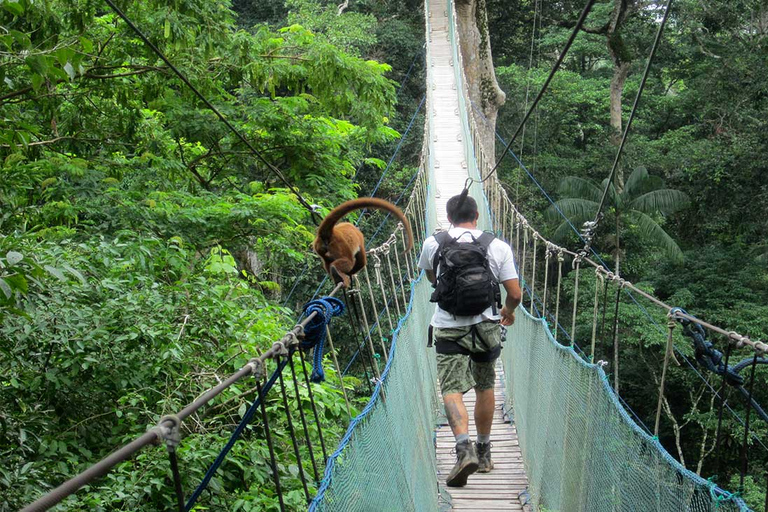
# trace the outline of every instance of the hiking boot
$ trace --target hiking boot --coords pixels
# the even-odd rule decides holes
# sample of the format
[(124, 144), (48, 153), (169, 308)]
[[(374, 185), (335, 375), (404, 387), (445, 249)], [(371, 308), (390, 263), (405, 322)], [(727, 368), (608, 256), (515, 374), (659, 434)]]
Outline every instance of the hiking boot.
[(452, 487), (462, 487), (466, 485), (468, 476), (477, 471), (478, 467), (478, 459), (476, 453), (474, 442), (467, 440), (460, 443), (457, 443), (455, 449), (457, 457), (457, 462), (446, 479), (446, 485)]
[(490, 442), (486, 443), (477, 443), (476, 448), (478, 460), (479, 461), (478, 466), (477, 473), (487, 473), (491, 471), (494, 467), (493, 462), (491, 458), (491, 443)]

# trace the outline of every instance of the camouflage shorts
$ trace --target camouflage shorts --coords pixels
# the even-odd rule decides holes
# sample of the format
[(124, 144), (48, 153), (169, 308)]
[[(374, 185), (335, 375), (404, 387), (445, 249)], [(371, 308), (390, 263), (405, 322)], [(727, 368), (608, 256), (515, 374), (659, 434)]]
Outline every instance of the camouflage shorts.
[[(495, 384), (495, 361), (487, 362), (475, 362), (467, 354), (443, 354), (437, 353), (437, 359), (438, 377), (443, 395), (454, 393), (464, 393), (473, 388), (479, 391), (493, 388)], [(455, 328), (434, 328), (434, 341), (454, 341), (459, 345), (473, 352), (486, 352), (494, 348), (501, 343), (501, 328), (497, 322), (487, 321), (476, 325), (477, 333), (473, 344), (473, 338), (470, 332), (470, 326)]]

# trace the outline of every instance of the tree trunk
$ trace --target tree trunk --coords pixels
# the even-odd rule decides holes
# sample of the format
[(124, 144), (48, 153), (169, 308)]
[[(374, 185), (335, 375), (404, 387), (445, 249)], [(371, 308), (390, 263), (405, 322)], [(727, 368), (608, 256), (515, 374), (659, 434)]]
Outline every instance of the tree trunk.
[[(621, 33), (623, 25), (628, 16), (637, 9), (642, 0), (615, 0), (614, 8), (611, 18), (605, 31), (607, 46), (613, 65), (613, 74), (610, 85), (610, 108), (611, 142), (617, 149), (621, 142), (623, 122), (622, 117), (622, 104), (624, 88), (632, 61), (632, 56), (626, 47)], [(619, 193), (624, 190), (624, 174), (621, 166), (618, 166), (614, 185)]]
[(460, 42), (460, 49), (464, 65), (464, 71), (469, 87), (469, 97), (473, 104), (468, 106), (474, 117), (481, 143), (488, 157), (493, 158), (495, 154), (495, 128), (498, 109), (505, 103), (506, 95), (500, 88), (496, 79), (491, 52), (486, 6), (486, 0), (456, 0), (457, 25)]

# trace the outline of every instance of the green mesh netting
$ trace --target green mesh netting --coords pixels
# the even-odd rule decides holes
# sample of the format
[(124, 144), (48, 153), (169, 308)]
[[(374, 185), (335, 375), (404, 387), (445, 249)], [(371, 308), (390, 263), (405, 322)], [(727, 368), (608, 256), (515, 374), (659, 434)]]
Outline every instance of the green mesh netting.
[(602, 369), (585, 362), (571, 349), (555, 342), (545, 323), (518, 308), (515, 324), (510, 328), (502, 356), (504, 365), (507, 408), (512, 408), (528, 477), (534, 510), (607, 512), (624, 511), (726, 511), (749, 510), (741, 500), (729, 494), (684, 468), (665, 451), (657, 441), (638, 428), (619, 403)]
[(431, 289), (429, 282), (423, 276), (412, 291), (408, 313), (400, 321), (393, 337), (393, 346), (389, 362), (369, 404), (353, 421), (337, 450), (329, 459), (324, 480), (315, 499), (310, 506), (310, 511), (436, 511), (438, 500), (434, 438), (438, 401), (436, 389), (436, 367), (433, 351), (426, 347), (427, 330), (433, 310), (429, 300)]

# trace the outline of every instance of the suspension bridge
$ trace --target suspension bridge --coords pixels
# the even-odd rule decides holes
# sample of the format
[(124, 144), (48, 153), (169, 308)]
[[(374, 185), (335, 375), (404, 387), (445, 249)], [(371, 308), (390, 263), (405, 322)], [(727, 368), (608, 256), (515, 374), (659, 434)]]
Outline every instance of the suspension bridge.
[[(453, 1), (425, 0), (427, 85), (424, 135), (420, 166), (405, 208), (418, 243), (435, 231), (449, 227), (444, 204), (470, 181), (480, 182), (469, 190), (480, 206), (480, 228), (491, 230), (513, 247), (525, 295), (498, 362), (497, 401), (502, 404), (495, 418), (492, 437), (497, 468), (485, 475), (473, 475), (466, 488), (449, 490), (442, 484), (453, 462), (450, 450), (453, 440), (442, 416), (433, 349), (427, 347), (427, 330), (432, 311), (430, 284), (417, 269), (415, 253), (401, 253), (405, 243), (402, 226), (398, 226), (384, 243), (369, 250), (369, 263), (340, 301), (338, 286), (306, 309), (303, 319), (272, 347), (178, 413), (166, 416), (153, 428), (22, 510), (47, 510), (107, 472), (151, 443), (163, 443), (167, 446), (179, 511), (193, 510), (241, 434), (251, 422), (261, 422), (281, 511), (286, 509), (264, 399), (273, 388), (281, 395), (304, 493), (310, 511), (556, 510), (561, 511), (749, 511), (740, 497), (688, 470), (666, 451), (657, 438), (666, 372), (674, 353), (673, 331), (680, 322), (697, 346), (697, 358), (712, 362), (715, 353), (704, 332), (723, 334), (728, 340), (724, 364), (712, 363), (712, 372), (734, 380), (728, 361), (732, 349), (751, 349), (750, 365), (764, 364), (768, 345), (706, 323), (651, 296), (610, 271), (589, 246), (577, 253), (544, 239), (514, 206), (493, 171), (498, 164), (481, 143), (465, 76)], [(619, 294), (636, 294), (668, 313), (668, 342), (661, 368), (658, 410), (653, 432), (633, 419), (600, 364), (591, 363), (608, 288), (615, 287), (617, 313)], [(333, 344), (331, 318), (345, 313), (356, 327), (357, 354), (370, 378), (371, 396), (365, 408), (352, 419), (339, 445), (331, 452), (325, 444), (312, 390), (323, 362), (324, 348), (341, 374)], [(177, 453), (181, 424), (234, 383), (255, 377), (258, 394), (198, 487), (188, 497), (182, 487)], [(311, 411), (293, 410), (286, 396), (285, 368), (290, 370), (297, 397), (301, 385), (307, 390)], [(766, 416), (743, 383), (737, 383), (759, 416)], [(571, 300), (561, 300), (566, 280), (570, 280)], [(308, 376), (305, 359), (313, 352), (313, 376)], [(572, 260), (572, 271), (563, 274), (565, 258)], [(310, 432), (316, 432), (321, 446), (312, 446)], [(591, 318), (591, 324), (576, 325), (579, 318)], [(751, 435), (747, 416), (745, 436)]]

